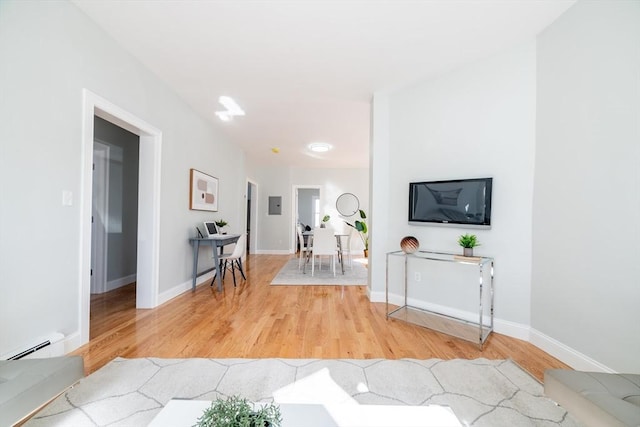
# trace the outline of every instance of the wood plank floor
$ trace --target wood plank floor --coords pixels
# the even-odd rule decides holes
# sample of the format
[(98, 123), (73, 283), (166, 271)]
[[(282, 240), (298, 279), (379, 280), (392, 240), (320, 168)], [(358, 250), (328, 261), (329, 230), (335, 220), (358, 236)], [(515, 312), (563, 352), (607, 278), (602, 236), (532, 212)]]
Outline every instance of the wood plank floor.
[(542, 382), (544, 369), (569, 367), (528, 342), (493, 333), (481, 352), (475, 344), (400, 321), (385, 319), (385, 303), (372, 303), (367, 299), (365, 286), (347, 286), (341, 299), (341, 286), (270, 286), (270, 282), (290, 256), (249, 255), (246, 267), (247, 281), (241, 281), (235, 289), (230, 274), (225, 278), (223, 292), (218, 292), (207, 284), (198, 286), (195, 292), (188, 291), (155, 309), (135, 310), (135, 284), (101, 295), (91, 297), (91, 338), (89, 343), (73, 353), (84, 356), (86, 374), (96, 370), (117, 356), (128, 358), (141, 357), (181, 358), (194, 357), (219, 358), (233, 357), (244, 358), (416, 358), (420, 359), (437, 358), (443, 359), (464, 358), (512, 359)]

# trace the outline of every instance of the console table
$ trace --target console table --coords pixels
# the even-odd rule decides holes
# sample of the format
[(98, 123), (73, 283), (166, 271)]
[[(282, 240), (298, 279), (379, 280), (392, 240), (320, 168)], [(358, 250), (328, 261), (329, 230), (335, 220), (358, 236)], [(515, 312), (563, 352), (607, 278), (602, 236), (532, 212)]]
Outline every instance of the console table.
[[(204, 238), (190, 238), (189, 241), (193, 247), (193, 262), (192, 285), (192, 290), (196, 290), (196, 280), (198, 275), (211, 271), (215, 269), (218, 281), (218, 291), (222, 291), (222, 283), (218, 251), (218, 248), (221, 248), (226, 245), (236, 243), (241, 235), (237, 234), (227, 235), (225, 233)], [(203, 272), (197, 273), (199, 248), (202, 245), (208, 245), (212, 247), (214, 263), (214, 267), (208, 269)]]
[[(490, 257), (464, 257), (459, 255), (447, 253), (426, 251), (418, 251), (411, 254), (407, 254), (401, 251), (387, 252), (386, 259), (386, 319), (393, 318), (409, 322), (460, 338), (478, 343), (480, 350), (493, 330), (494, 296), (493, 278), (494, 274), (494, 259)], [(469, 287), (469, 291), (477, 290), (479, 298), (479, 313), (478, 322), (470, 321), (457, 317), (409, 305), (408, 300), (408, 263), (409, 259), (421, 262), (441, 262), (462, 265), (474, 265), (478, 267), (479, 273), (478, 287)], [(393, 257), (405, 258), (403, 265), (404, 271), (404, 304), (396, 308), (390, 308), (389, 299), (389, 261)], [(489, 319), (488, 323), (484, 318), (485, 305), (483, 301), (484, 281), (484, 273), (487, 268), (490, 268), (489, 293), (489, 305), (488, 309)]]

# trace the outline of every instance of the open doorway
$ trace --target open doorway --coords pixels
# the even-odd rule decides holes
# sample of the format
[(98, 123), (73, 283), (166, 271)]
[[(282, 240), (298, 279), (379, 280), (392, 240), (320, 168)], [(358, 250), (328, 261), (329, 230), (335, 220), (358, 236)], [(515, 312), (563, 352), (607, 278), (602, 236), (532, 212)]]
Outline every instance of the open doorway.
[(136, 242), (136, 308), (152, 308), (158, 305), (159, 236), (160, 190), (160, 160), (162, 132), (130, 113), (85, 89), (83, 93), (83, 154), (82, 163), (81, 226), (80, 280), (81, 286), (79, 346), (88, 343), (90, 334), (90, 310), (92, 241), (91, 224), (93, 183), (94, 116), (99, 117), (139, 136), (138, 187), (137, 191), (138, 211)]
[(301, 226), (305, 227), (307, 226), (311, 229), (320, 226), (321, 216), (320, 209), (322, 205), (322, 186), (308, 185), (306, 186), (293, 186), (293, 190), (292, 199), (293, 203), (292, 210), (292, 234), (293, 238), (291, 243), (290, 252), (296, 254), (298, 247), (297, 228)]
[[(91, 311), (99, 309), (119, 311), (124, 303), (127, 307), (136, 308), (136, 288), (138, 203), (139, 137), (132, 133), (108, 121), (96, 116), (94, 120), (94, 145), (93, 152), (94, 168), (93, 172), (92, 225)], [(117, 306), (105, 307), (103, 303), (96, 303), (96, 301), (112, 301), (111, 299), (97, 298), (104, 294), (126, 286), (132, 288), (126, 293), (131, 300), (121, 298), (116, 300)], [(95, 325), (90, 324), (90, 338), (95, 337), (97, 332)]]
[(258, 189), (257, 184), (251, 180), (247, 180), (246, 197), (246, 209), (245, 214), (246, 218), (247, 248), (247, 254), (256, 253), (257, 249), (257, 221), (258, 217), (257, 213)]

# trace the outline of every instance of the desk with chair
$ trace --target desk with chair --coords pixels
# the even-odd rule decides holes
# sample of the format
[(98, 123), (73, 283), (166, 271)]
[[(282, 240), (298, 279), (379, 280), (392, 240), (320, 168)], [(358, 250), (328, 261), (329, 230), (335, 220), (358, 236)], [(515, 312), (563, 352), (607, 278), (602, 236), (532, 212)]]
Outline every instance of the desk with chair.
[[(218, 291), (222, 291), (222, 272), (220, 266), (220, 258), (219, 251), (226, 245), (235, 244), (241, 236), (238, 234), (229, 234), (225, 235), (221, 234), (219, 235), (215, 235), (205, 238), (190, 238), (189, 241), (193, 248), (193, 262), (192, 285), (192, 290), (195, 290), (197, 276), (206, 273), (215, 269), (214, 281), (218, 277)], [(198, 263), (199, 247), (202, 245), (207, 245), (212, 247), (214, 263), (214, 267), (208, 269), (198, 273)]]

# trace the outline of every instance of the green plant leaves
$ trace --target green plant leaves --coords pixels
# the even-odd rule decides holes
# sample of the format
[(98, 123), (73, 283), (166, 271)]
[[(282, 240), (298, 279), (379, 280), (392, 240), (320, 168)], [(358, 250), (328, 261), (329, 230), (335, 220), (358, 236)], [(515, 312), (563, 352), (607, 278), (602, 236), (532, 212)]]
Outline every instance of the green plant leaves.
[(476, 235), (465, 234), (458, 237), (458, 244), (464, 248), (472, 248), (480, 245)]

